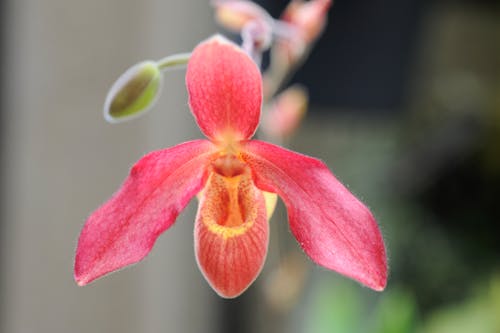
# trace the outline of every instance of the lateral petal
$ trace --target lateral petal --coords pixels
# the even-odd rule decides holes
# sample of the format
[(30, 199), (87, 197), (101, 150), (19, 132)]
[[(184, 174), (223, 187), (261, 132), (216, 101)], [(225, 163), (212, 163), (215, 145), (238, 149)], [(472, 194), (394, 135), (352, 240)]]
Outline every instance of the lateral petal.
[(235, 44), (221, 36), (217, 35), (196, 46), (187, 65), (186, 81), (189, 97), (189, 105), (202, 132), (211, 140), (218, 141), (229, 139), (236, 141), (249, 138), (253, 135), (258, 125), (262, 101), (262, 79), (259, 69), (252, 59)]
[(383, 290), (386, 284), (387, 276), (386, 254), (381, 234), (376, 222), (369, 209), (335, 178), (324, 163), (319, 160), (306, 156), (263, 142), (252, 140), (242, 144), (242, 158), (251, 168), (256, 186), (265, 191), (276, 192), (284, 201), (288, 211), (290, 227), (298, 242), (311, 259), (320, 265), (350, 277), (377, 291)]
[(195, 194), (203, 187), (207, 177), (207, 166), (214, 151), (213, 144), (205, 140), (197, 140), (184, 143), (171, 148), (150, 153), (137, 162), (132, 168), (128, 177), (120, 189), (88, 218), (79, 237), (75, 260), (74, 277), (79, 285), (84, 285), (105, 274), (141, 260), (149, 253), (159, 235), (173, 224), (178, 214)]
[(198, 265), (207, 281), (220, 296), (227, 298), (233, 298), (243, 293), (256, 278), (261, 270), (266, 258), (269, 235), (269, 229), (265, 203), (262, 192), (254, 186), (248, 170), (245, 174), (230, 178), (225, 177), (213, 172), (208, 180), (201, 199), (195, 225), (195, 249)]

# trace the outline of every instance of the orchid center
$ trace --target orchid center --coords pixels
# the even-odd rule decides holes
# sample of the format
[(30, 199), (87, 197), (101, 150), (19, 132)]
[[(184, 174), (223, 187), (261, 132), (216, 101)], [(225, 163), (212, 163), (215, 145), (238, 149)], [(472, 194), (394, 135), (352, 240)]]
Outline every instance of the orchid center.
[(233, 154), (227, 154), (220, 156), (212, 162), (213, 170), (218, 174), (222, 176), (230, 178), (241, 175), (245, 172), (246, 167), (245, 163), (238, 158), (238, 157)]
[(246, 164), (233, 155), (225, 155), (219, 157), (212, 163), (213, 169), (203, 193), (202, 206), (200, 215), (204, 223), (212, 233), (216, 233), (225, 238), (231, 237), (243, 234), (249, 228), (253, 225), (258, 210), (255, 197), (262, 194), (254, 187), (249, 168)]

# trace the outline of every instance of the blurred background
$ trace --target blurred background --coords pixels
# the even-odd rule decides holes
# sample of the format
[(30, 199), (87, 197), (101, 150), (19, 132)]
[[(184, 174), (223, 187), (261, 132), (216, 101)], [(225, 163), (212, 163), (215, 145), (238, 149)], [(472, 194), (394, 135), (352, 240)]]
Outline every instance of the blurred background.
[[(134, 121), (113, 126), (104, 121), (101, 110), (108, 88), (125, 69), (139, 61), (191, 50), (199, 41), (220, 30), (213, 21), (213, 11), (206, 2), (159, 0), (128, 1), (6, 0), (0, 2), (1, 12), (0, 207), (0, 333), (45, 332), (251, 332), (496, 333), (500, 332), (500, 133), (500, 5), (499, 1), (337, 0), (331, 10), (329, 25), (305, 64), (292, 80), (309, 86), (312, 103), (304, 123), (287, 145), (295, 150), (323, 159), (343, 182), (372, 209), (383, 232), (389, 256), (390, 276), (387, 289), (380, 294), (310, 263), (289, 232), (282, 203), (271, 220), (270, 251), (263, 272), (249, 290), (236, 300), (220, 300), (199, 273), (194, 256), (192, 235), (196, 204), (194, 200), (143, 262), (81, 288), (74, 283), (72, 275), (73, 258), (77, 237), (86, 217), (118, 188), (133, 163), (146, 153), (202, 136), (188, 111), (183, 70), (167, 72), (162, 97), (152, 112)], [(262, 1), (258, 2), (277, 18), (287, 1)]]

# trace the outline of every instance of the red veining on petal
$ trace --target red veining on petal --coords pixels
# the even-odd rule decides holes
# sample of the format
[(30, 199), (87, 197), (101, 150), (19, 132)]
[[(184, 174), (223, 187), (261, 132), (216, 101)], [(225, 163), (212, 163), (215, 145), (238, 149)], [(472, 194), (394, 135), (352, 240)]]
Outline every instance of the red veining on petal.
[(113, 196), (89, 217), (80, 235), (76, 252), (74, 272), (75, 279), (79, 285), (84, 285), (107, 273), (139, 261), (149, 253), (159, 235), (173, 224), (178, 214), (195, 194), (203, 187), (207, 178), (210, 161), (215, 153), (214, 146), (207, 140), (199, 140), (184, 143), (174, 147), (150, 153), (136, 163), (122, 186)]
[(268, 226), (266, 210), (263, 194), (253, 184), (248, 168), (246, 168), (244, 173), (233, 177), (226, 177), (216, 172), (212, 172), (205, 188), (200, 203), (195, 228), (195, 248), (198, 264), (204, 276), (216, 292), (223, 297), (231, 298), (239, 295), (255, 280), (263, 265), (267, 251), (268, 239)]
[(257, 128), (260, 116), (262, 100), (262, 77), (259, 69), (250, 57), (237, 45), (220, 36), (215, 36), (199, 44), (194, 50), (189, 61), (186, 74), (186, 83), (189, 95), (189, 104), (193, 114), (202, 132), (213, 141), (220, 142), (237, 141), (251, 137)]
[(321, 161), (263, 142), (254, 140), (245, 142), (242, 146), (242, 157), (252, 170), (255, 183), (261, 190), (276, 192), (284, 201), (288, 211), (290, 228), (302, 248), (316, 263), (357, 280), (375, 290), (384, 290), (387, 280), (387, 264), (384, 244), (380, 231), (370, 210), (342, 185)]

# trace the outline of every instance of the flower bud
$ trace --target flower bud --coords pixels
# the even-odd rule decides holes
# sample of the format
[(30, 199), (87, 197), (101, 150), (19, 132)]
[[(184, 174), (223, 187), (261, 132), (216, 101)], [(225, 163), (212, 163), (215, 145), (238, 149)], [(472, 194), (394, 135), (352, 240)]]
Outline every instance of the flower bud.
[(314, 42), (318, 39), (327, 23), (327, 14), (333, 0), (311, 0), (306, 2), (303, 0), (292, 0), (286, 8), (277, 24), (280, 29), (279, 38), (273, 46), (271, 61), (275, 67), (279, 63), (287, 69), (295, 67), (301, 63), (307, 57), (308, 53)]
[(107, 96), (104, 107), (104, 116), (107, 121), (113, 123), (124, 121), (138, 116), (151, 108), (154, 104), (159, 94), (162, 80), (160, 69), (157, 63), (153, 61), (143, 61), (131, 67), (123, 74), (118, 79), (112, 86)]
[(267, 110), (263, 117), (263, 129), (266, 134), (274, 138), (283, 139), (290, 136), (295, 132), (306, 113), (308, 102), (308, 95), (306, 89), (299, 85), (296, 85), (288, 88), (278, 95)]
[(296, 27), (307, 45), (316, 40), (322, 32), (326, 24), (327, 18), (327, 13), (333, 0), (313, 0), (305, 2), (302, 0), (292, 0), (283, 13), (281, 19), (282, 20)]
[(250, 1), (243, 0), (237, 1), (215, 0), (211, 2), (215, 8), (216, 21), (222, 26), (230, 31), (238, 33), (250, 22), (257, 21), (263, 24), (271, 25), (272, 17), (260, 6)]

